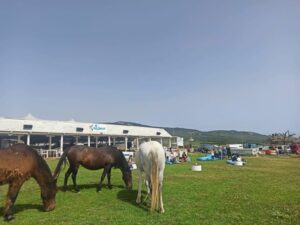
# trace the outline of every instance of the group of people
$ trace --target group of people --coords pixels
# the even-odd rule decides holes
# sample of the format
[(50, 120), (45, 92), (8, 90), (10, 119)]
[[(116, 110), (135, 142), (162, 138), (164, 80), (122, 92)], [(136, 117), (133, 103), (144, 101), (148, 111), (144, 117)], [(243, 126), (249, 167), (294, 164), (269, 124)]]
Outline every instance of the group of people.
[(165, 153), (166, 161), (167, 164), (171, 164), (183, 162), (187, 162), (191, 160), (185, 151), (181, 153), (181, 154), (174, 151), (173, 150), (172, 148), (168, 148), (170, 149), (165, 149)]
[(232, 154), (231, 151), (230, 147), (226, 147), (222, 148), (222, 146), (220, 149), (216, 150), (211, 150), (211, 153), (210, 153), (213, 159), (216, 158), (221, 158), (227, 156), (228, 161), (229, 159), (233, 161), (243, 161), (242, 157), (238, 154)]
[(226, 155), (228, 159), (231, 159), (232, 155), (230, 147), (220, 147), (219, 149), (211, 150), (210, 152), (212, 159), (218, 158), (219, 159), (223, 159)]
[[(191, 160), (191, 159), (184, 150), (180, 155), (180, 152), (178, 153), (171, 148), (168, 149), (165, 149), (165, 153), (166, 163), (168, 164), (172, 164), (184, 162), (190, 162)], [(130, 169), (135, 169), (135, 161), (134, 163), (132, 155), (130, 155), (127, 161), (128, 161), (128, 166), (129, 164)]]
[(239, 154), (235, 154), (233, 155), (232, 155), (231, 159), (234, 163), (234, 161), (241, 162), (245, 162)]
[[(191, 160), (190, 158), (184, 150), (181, 154), (176, 152), (171, 148), (168, 149), (165, 149), (165, 153), (166, 163), (168, 164), (172, 164), (184, 162), (190, 162)], [(238, 154), (232, 154), (230, 149), (229, 147), (225, 147), (217, 150), (211, 150), (210, 152), (212, 159), (218, 158), (221, 159), (226, 156), (228, 160), (237, 161), (244, 161), (240, 155)], [(131, 169), (135, 169), (133, 167), (134, 161), (133, 163), (133, 159), (131, 155), (128, 160), (129, 165)]]

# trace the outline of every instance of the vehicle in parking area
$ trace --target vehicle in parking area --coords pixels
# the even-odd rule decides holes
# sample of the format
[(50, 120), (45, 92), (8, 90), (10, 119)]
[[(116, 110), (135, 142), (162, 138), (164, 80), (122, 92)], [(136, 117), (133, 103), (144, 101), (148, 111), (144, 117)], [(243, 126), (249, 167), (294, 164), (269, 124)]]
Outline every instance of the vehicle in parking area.
[(243, 149), (243, 144), (229, 144), (229, 148), (232, 149)]
[(291, 152), (294, 153), (300, 154), (300, 144), (293, 144), (289, 147), (291, 147)]
[(287, 154), (291, 152), (291, 149), (289, 145), (278, 145), (277, 147), (279, 155), (280, 154)]
[(284, 154), (288, 154), (292, 151), (291, 150), (290, 146), (286, 145), (273, 145), (269, 146), (260, 146), (258, 147), (259, 153), (260, 154), (273, 155)]
[(201, 144), (197, 149), (197, 151), (205, 153), (207, 153), (207, 152), (215, 149), (215, 146), (208, 144)]
[(272, 149), (267, 149), (269, 150), (265, 150), (265, 154), (268, 155), (276, 155), (277, 154), (276, 150)]
[(276, 149), (274, 146), (262, 146), (264, 147), (260, 147), (259, 150), (260, 154), (271, 155), (275, 155), (277, 154)]

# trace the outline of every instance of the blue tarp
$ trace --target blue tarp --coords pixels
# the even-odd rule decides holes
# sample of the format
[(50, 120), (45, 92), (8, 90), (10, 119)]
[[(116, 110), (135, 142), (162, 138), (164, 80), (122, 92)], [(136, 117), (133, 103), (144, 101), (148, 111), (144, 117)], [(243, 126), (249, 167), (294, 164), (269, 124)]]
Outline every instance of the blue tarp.
[(214, 160), (218, 160), (218, 158), (214, 157), (213, 159), (212, 155), (206, 155), (208, 156), (198, 157), (197, 160), (200, 161), (207, 161)]

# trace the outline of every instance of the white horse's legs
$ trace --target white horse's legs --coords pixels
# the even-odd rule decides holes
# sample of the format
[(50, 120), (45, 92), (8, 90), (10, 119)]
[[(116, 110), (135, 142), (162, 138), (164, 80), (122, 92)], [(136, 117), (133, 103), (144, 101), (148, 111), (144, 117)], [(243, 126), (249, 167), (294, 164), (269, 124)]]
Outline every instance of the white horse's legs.
[(139, 169), (138, 171), (138, 178), (139, 176), (138, 185), (138, 192), (137, 196), (136, 203), (139, 203), (137, 204), (141, 203), (141, 196), (142, 182), (142, 173)]
[(151, 193), (151, 180), (149, 176), (148, 175), (145, 179), (145, 182), (147, 190), (147, 194), (150, 195)]
[(163, 203), (162, 194), (162, 181), (160, 181), (159, 184), (159, 200), (160, 212), (163, 213), (165, 212)]
[(144, 200), (145, 202), (149, 196), (149, 200), (148, 202), (150, 205), (151, 201), (151, 180), (150, 176), (148, 176), (144, 175), (146, 176), (145, 179), (145, 183), (147, 191), (147, 195)]

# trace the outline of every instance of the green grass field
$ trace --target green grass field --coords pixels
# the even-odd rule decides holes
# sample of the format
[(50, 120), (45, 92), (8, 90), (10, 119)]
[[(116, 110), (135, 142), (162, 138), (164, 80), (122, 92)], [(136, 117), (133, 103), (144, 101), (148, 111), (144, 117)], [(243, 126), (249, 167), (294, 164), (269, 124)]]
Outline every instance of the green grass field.
[[(36, 182), (32, 179), (26, 182), (22, 188), (14, 208), (16, 218), (8, 224), (136, 224), (158, 224), (162, 225), (181, 224), (247, 224), (251, 225), (278, 224), (300, 224), (300, 158), (290, 156), (247, 158), (247, 165), (243, 167), (232, 166), (227, 164), (223, 161), (201, 162), (203, 172), (192, 172), (191, 167), (195, 160), (191, 163), (184, 163), (166, 166), (164, 188), (164, 196), (165, 214), (149, 213), (146, 204), (138, 205), (135, 202), (137, 191), (137, 173), (133, 170), (133, 182), (134, 186), (132, 191), (125, 190), (120, 171), (116, 169), (112, 171), (112, 179), (113, 189), (111, 190), (104, 186), (101, 193), (96, 193), (96, 186), (102, 171), (89, 171), (83, 168), (79, 169), (77, 181), (81, 189), (80, 193), (72, 192), (71, 178), (69, 181), (69, 189), (66, 193), (59, 191), (56, 198), (57, 206), (53, 212), (43, 212), (39, 188)], [(8, 185), (0, 186), (1, 216)], [(58, 179), (58, 187), (62, 186), (65, 168)], [(53, 171), (58, 160), (49, 160), (48, 163)], [(2, 218), (0, 224), (7, 224)], [(198, 155), (193, 155), (194, 160)]]

